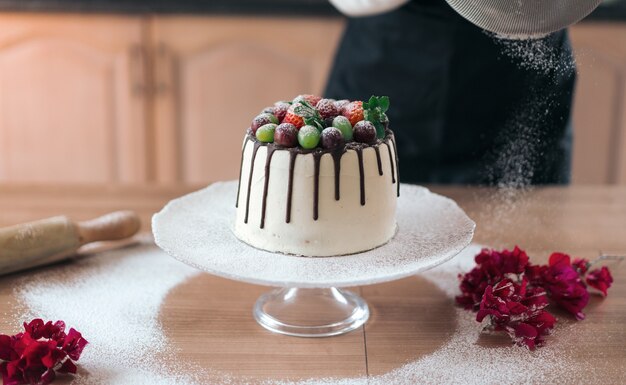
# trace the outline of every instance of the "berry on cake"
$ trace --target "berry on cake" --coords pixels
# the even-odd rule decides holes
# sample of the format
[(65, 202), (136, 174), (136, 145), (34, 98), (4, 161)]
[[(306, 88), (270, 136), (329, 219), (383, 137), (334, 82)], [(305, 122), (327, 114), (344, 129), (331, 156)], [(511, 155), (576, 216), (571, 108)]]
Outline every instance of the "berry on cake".
[(280, 101), (265, 109), (252, 120), (243, 143), (234, 233), (241, 241), (263, 250), (310, 257), (325, 257), (359, 253), (386, 244), (396, 234), (396, 203), (399, 192), (398, 160), (396, 142), (385, 113), (389, 107), (389, 98), (372, 96), (367, 102), (326, 99), (313, 95), (299, 95), (290, 102)]

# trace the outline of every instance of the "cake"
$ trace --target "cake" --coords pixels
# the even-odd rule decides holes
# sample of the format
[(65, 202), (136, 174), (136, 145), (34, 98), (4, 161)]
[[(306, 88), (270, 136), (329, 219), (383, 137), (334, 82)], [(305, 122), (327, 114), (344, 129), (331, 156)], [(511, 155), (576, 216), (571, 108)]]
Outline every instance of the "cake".
[(396, 204), (399, 193), (398, 159), (395, 139), (385, 112), (390, 104), (387, 97), (372, 97), (367, 102), (325, 99), (310, 95), (300, 95), (291, 102), (277, 102), (254, 118), (244, 137), (236, 205), (234, 232), (238, 239), (254, 247), (267, 251), (311, 257), (325, 257), (359, 253), (386, 244), (396, 233)]

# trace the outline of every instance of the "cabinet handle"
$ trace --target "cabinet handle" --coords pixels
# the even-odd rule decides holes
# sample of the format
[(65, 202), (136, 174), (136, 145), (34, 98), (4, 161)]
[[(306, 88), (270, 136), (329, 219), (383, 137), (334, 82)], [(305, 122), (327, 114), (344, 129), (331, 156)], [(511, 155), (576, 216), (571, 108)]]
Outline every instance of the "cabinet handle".
[(158, 44), (156, 51), (155, 76), (156, 83), (156, 87), (155, 91), (157, 95), (167, 93), (171, 89), (172, 71), (172, 57), (166, 45), (162, 42)]
[(141, 96), (146, 92), (145, 79), (145, 53), (143, 47), (139, 44), (133, 44), (130, 49), (130, 76), (132, 91), (134, 95)]

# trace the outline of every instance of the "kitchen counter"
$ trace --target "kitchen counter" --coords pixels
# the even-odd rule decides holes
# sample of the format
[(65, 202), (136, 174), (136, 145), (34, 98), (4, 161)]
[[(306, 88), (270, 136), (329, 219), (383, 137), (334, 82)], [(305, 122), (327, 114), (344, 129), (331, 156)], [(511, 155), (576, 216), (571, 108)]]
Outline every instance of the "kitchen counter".
[[(365, 327), (343, 336), (323, 339), (290, 338), (269, 333), (255, 323), (251, 315), (251, 306), (265, 288), (201, 274), (175, 288), (162, 306), (160, 320), (182, 362), (256, 378), (283, 378), (379, 375), (399, 367), (406, 362), (429, 356), (448, 340), (457, 322), (452, 301), (439, 289), (423, 277), (411, 277), (395, 282), (355, 288), (370, 304), (374, 314)], [(483, 188), (433, 187), (435, 191), (454, 198), (477, 223), (476, 242), (487, 245), (511, 247), (516, 244), (528, 251), (534, 261), (545, 261), (550, 252), (557, 250), (592, 259), (600, 252), (626, 255), (626, 187), (577, 187), (539, 188), (523, 194), (497, 194), (492, 190)], [(606, 300), (593, 295), (585, 321), (576, 322), (563, 313), (555, 312), (565, 327), (548, 338), (548, 344), (559, 348), (557, 357), (567, 357), (569, 365), (550, 369), (581, 373), (581, 383), (625, 383), (624, 350), (626, 338), (626, 264), (612, 268), (615, 281)], [(47, 186), (6, 185), (0, 186), (0, 225), (8, 225), (52, 215), (67, 214), (81, 220), (119, 209), (138, 210), (147, 231), (150, 216), (169, 200), (195, 187)], [(0, 332), (11, 332), (20, 325), (13, 317), (18, 312), (13, 289), (23, 276), (19, 274), (0, 278), (0, 303), (4, 304), (0, 317)], [(509, 346), (508, 336), (492, 336), (478, 339), (480, 326), (476, 324), (477, 344), (484, 348), (491, 348), (492, 364), (498, 367), (498, 351)], [(561, 343), (562, 339), (574, 339), (576, 348)], [(520, 348), (520, 357), (530, 353)], [(468, 381), (473, 374), (471, 370), (466, 373)]]
[[(48, 11), (122, 13), (161, 13), (184, 14), (232, 14), (277, 15), (312, 16), (316, 15), (331, 16), (340, 16), (336, 9), (326, 0), (214, 0), (210, 1), (194, 0), (0, 0), (0, 10), (9, 11)], [(600, 6), (587, 20), (610, 20), (615, 21), (626, 20), (626, 0), (614, 0)]]

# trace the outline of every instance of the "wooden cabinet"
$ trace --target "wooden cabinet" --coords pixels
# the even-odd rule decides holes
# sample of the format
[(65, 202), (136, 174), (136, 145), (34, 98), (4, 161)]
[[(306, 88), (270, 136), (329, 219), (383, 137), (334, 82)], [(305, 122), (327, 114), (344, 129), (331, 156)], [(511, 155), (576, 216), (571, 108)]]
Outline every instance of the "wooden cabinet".
[(274, 101), (292, 97), (300, 93), (321, 94), (342, 27), (342, 21), (335, 19), (297, 19), (206, 17), (158, 17), (152, 23), (152, 41), (154, 45), (156, 86), (155, 113), (157, 179), (162, 182), (179, 181), (197, 183), (236, 178), (239, 168), (242, 136), (252, 117)]
[(124, 182), (145, 181), (147, 176), (146, 149), (145, 101), (137, 91), (143, 81), (141, 63), (142, 25), (140, 19), (123, 17), (57, 16), (43, 16), (28, 14), (2, 14), (0, 18), (0, 135), (0, 181), (35, 182)]
[(236, 177), (240, 160), (239, 148), (244, 130), (257, 112), (277, 100), (303, 93), (321, 93), (343, 23), (340, 19), (300, 18), (98, 16), (68, 15), (4, 14), (0, 18), (0, 167), (0, 181), (33, 182), (180, 182), (203, 183)]
[(584, 23), (571, 28), (571, 36), (575, 49), (579, 77), (576, 89), (574, 111), (574, 127), (575, 133), (573, 167), (573, 182), (580, 184), (626, 184), (626, 24)]

